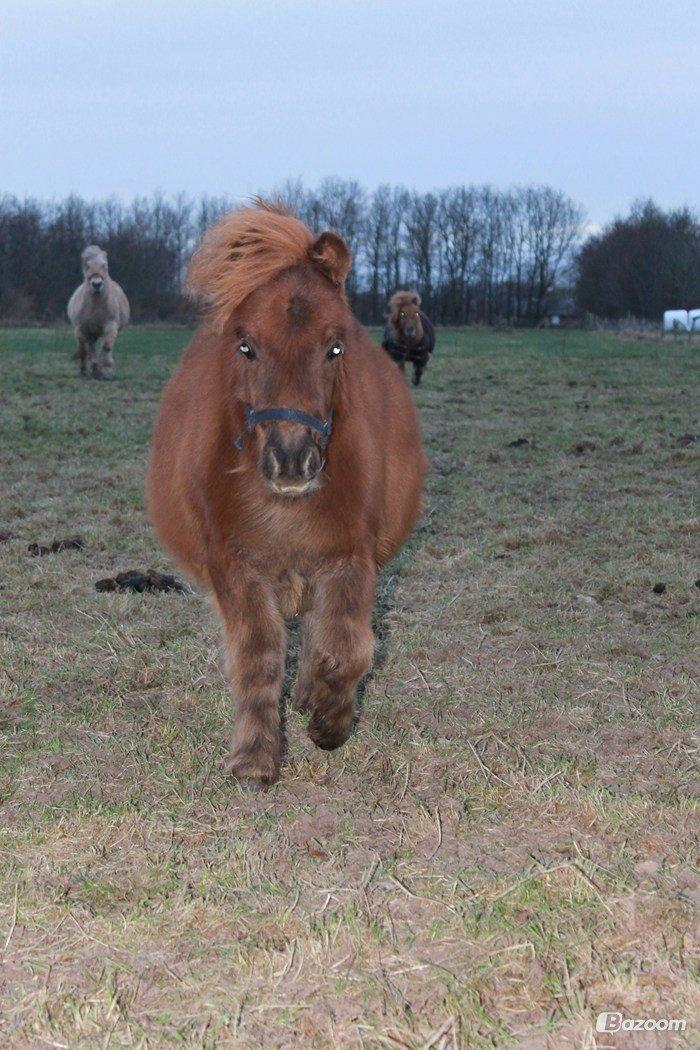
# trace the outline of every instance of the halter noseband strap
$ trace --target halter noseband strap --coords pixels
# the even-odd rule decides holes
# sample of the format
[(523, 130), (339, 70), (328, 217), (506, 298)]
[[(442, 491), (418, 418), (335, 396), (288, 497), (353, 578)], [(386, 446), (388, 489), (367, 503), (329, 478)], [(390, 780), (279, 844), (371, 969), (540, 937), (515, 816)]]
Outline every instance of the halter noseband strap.
[[(256, 424), (275, 421), (285, 421), (296, 422), (310, 427), (318, 432), (321, 436), (321, 445), (325, 450), (331, 435), (333, 412), (330, 408), (327, 418), (323, 420), (301, 410), (284, 407), (274, 407), (255, 411), (250, 404), (244, 405), (246, 417), (247, 431), (251, 435)], [(240, 434), (232, 443), (239, 451), (243, 449), (244, 435)]]

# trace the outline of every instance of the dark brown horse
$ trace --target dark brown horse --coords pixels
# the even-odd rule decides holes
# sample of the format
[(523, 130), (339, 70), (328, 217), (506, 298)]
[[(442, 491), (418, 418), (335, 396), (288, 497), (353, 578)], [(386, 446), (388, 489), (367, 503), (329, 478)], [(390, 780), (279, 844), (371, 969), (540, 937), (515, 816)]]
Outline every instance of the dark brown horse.
[(407, 361), (413, 365), (413, 384), (419, 385), (424, 371), (435, 346), (435, 332), (432, 324), (425, 313), (420, 309), (421, 299), (416, 291), (396, 291), (389, 301), (389, 310), (382, 345), (403, 372)]
[(210, 230), (190, 266), (189, 284), (209, 305), (209, 313), (164, 392), (155, 427), (148, 483), (150, 512), (163, 545), (208, 594), (222, 623), (227, 671), (237, 703), (228, 769), (240, 779), (267, 784), (278, 778), (280, 761), (280, 702), (286, 653), (285, 619), (300, 614), (304, 639), (293, 701), (310, 714), (308, 733), (319, 747), (332, 750), (346, 741), (352, 729), (357, 682), (371, 667), (374, 645), (371, 622), (377, 570), (405, 540), (419, 514), (425, 465), (416, 412), (400, 374), (352, 315), (342, 289), (351, 259), (343, 239), (328, 231), (317, 238), (297, 219), (263, 204), (231, 215)]

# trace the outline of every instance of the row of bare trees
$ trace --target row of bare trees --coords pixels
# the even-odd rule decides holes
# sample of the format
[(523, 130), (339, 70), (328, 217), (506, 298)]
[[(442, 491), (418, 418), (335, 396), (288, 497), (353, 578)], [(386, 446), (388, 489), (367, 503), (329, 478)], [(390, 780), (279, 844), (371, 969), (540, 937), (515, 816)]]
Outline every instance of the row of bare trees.
[[(365, 322), (381, 322), (388, 296), (398, 287), (418, 287), (427, 309), (439, 323), (535, 324), (543, 316), (551, 290), (568, 282), (573, 255), (581, 235), (583, 211), (564, 194), (546, 186), (500, 191), (488, 186), (453, 187), (434, 193), (417, 193), (402, 187), (384, 185), (369, 193), (355, 180), (327, 179), (313, 190), (291, 180), (273, 193), (315, 229), (335, 228), (349, 242), (355, 261), (347, 286), (355, 309)], [(137, 319), (177, 319), (188, 315), (181, 288), (187, 261), (204, 229), (223, 212), (239, 205), (235, 199), (204, 197), (196, 201), (182, 195), (172, 198), (157, 195), (123, 204), (115, 200), (88, 202), (74, 196), (54, 203), (0, 198), (0, 320), (54, 320), (62, 315), (68, 296), (79, 279), (78, 254), (87, 243), (97, 242), (108, 250), (113, 273), (127, 290)]]
[(599, 316), (617, 319), (631, 317), (657, 321), (665, 310), (675, 308), (693, 308), (700, 305), (700, 217), (686, 207), (664, 213), (651, 199), (633, 203), (629, 216), (617, 218), (583, 245), (577, 261), (576, 298), (581, 308)]
[(296, 183), (287, 183), (277, 194), (315, 228), (334, 227), (347, 239), (357, 260), (349, 286), (357, 311), (367, 320), (380, 320), (386, 299), (398, 286), (416, 286), (427, 309), (439, 323), (535, 323), (543, 316), (552, 288), (569, 281), (574, 251), (581, 237), (583, 210), (564, 194), (549, 187), (531, 187), (499, 192), (490, 186), (452, 187), (436, 193), (417, 194), (402, 187), (381, 186), (368, 195), (357, 181), (327, 179), (313, 192)]

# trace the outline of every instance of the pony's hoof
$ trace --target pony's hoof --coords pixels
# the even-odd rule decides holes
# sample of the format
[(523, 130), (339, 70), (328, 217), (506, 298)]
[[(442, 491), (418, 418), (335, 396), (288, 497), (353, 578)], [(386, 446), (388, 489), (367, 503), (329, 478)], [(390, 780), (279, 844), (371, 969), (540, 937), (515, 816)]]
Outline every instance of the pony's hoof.
[(235, 753), (228, 756), (223, 763), (225, 774), (236, 780), (242, 789), (257, 792), (269, 787), (279, 778), (279, 763), (270, 756), (258, 754), (245, 754)]
[(253, 794), (259, 794), (265, 792), (271, 785), (256, 779), (247, 777), (233, 777), (237, 785), (242, 792)]
[(330, 724), (321, 716), (316, 711), (310, 719), (307, 731), (309, 738), (318, 748), (328, 751), (334, 750), (342, 746), (350, 737), (353, 726), (353, 720)]

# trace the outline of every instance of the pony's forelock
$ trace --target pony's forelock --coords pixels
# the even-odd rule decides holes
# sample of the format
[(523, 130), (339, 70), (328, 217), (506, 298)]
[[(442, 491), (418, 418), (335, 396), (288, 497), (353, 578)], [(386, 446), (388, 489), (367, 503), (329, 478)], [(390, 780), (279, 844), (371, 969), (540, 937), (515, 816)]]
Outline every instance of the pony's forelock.
[(420, 307), (421, 301), (420, 296), (416, 291), (408, 290), (399, 290), (392, 295), (389, 300), (389, 316), (392, 320), (397, 319), (401, 309), (407, 305), (416, 305)]
[(216, 323), (221, 327), (233, 311), (255, 290), (295, 264), (309, 261), (309, 250), (314, 242), (314, 236), (307, 226), (278, 204), (256, 200), (254, 207), (241, 209), (223, 218), (208, 230), (190, 263), (187, 278), (187, 290), (192, 296), (199, 297), (208, 305)]
[(96, 245), (90, 245), (85, 248), (81, 254), (81, 263), (84, 267), (89, 262), (95, 259), (99, 259), (102, 262), (107, 263), (107, 254), (105, 250)]

